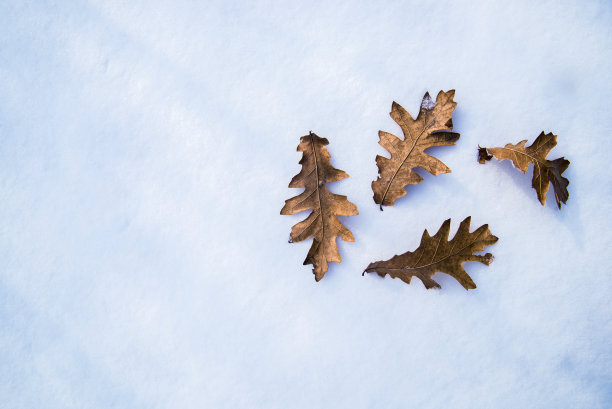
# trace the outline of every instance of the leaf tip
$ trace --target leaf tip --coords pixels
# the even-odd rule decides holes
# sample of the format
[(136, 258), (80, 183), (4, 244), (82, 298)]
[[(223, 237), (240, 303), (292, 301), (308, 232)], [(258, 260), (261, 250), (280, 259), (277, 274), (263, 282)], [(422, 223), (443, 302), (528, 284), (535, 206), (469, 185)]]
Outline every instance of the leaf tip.
[(493, 156), (494, 155), (489, 154), (486, 147), (482, 147), (478, 144), (478, 163), (483, 164), (487, 161), (491, 160)]

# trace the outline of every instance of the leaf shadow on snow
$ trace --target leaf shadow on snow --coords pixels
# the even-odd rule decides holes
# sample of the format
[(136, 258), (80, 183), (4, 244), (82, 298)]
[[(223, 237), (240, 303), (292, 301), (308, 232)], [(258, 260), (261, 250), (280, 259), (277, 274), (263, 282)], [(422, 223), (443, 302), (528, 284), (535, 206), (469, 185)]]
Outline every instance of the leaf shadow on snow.
[(472, 261), (463, 264), (464, 268), (476, 284), (478, 288), (471, 290), (467, 290), (456, 280), (451, 276), (442, 272), (437, 272), (431, 277), (442, 287), (438, 289), (427, 289), (419, 278), (413, 276), (409, 285), (405, 283), (398, 278), (391, 278), (390, 276), (382, 277), (374, 273), (365, 275), (366, 278), (370, 277), (379, 280), (389, 282), (389, 288), (396, 292), (400, 292), (412, 289), (409, 291), (422, 291), (433, 295), (437, 293), (454, 294), (463, 294), (472, 293), (478, 291), (479, 283), (479, 279), (485, 274), (487, 269), (490, 269), (493, 263), (489, 267), (481, 263)]
[[(461, 284), (451, 276), (445, 273), (438, 272), (432, 276), (432, 279), (438, 282), (442, 288), (437, 290), (430, 290), (433, 291), (442, 291), (455, 294), (467, 293), (471, 293), (475, 291), (479, 291), (480, 282), (486, 274), (490, 274), (494, 270), (495, 260), (488, 266), (476, 261), (469, 261), (464, 263), (463, 262), (463, 267), (467, 273), (473, 280), (477, 287), (478, 288), (467, 291)], [(486, 248), (485, 251), (478, 253), (483, 255), (488, 252), (489, 252), (495, 255), (495, 245)]]
[[(579, 217), (580, 213), (580, 201), (576, 199), (572, 193), (572, 181), (575, 180), (574, 175), (574, 169), (571, 164), (563, 174), (570, 182), (568, 189), (570, 192), (570, 196), (566, 204), (561, 204), (561, 210), (558, 209), (555, 199), (553, 185), (549, 186), (546, 203), (543, 207), (554, 216), (558, 223), (571, 232), (575, 243), (582, 249), (584, 246), (584, 233), (583, 224)], [(531, 186), (533, 175), (534, 165), (530, 164), (526, 173), (523, 173), (512, 165), (509, 160), (499, 161), (492, 160), (481, 166), (495, 165), (499, 172), (506, 174), (521, 191), (521, 201), (525, 201), (524, 206), (542, 206), (537, 198), (536, 190)], [(508, 183), (501, 179), (500, 183)], [(515, 209), (518, 215), (520, 209)]]
[[(577, 179), (574, 174), (575, 168), (575, 163), (574, 166), (570, 165), (563, 175), (565, 177), (570, 181), (568, 188), (570, 195), (567, 201), (567, 204), (562, 204), (561, 210), (558, 209), (554, 198), (554, 194), (547, 200), (546, 207), (553, 211), (556, 219), (561, 224), (572, 233), (571, 235), (575, 243), (580, 249), (584, 249), (584, 226), (580, 216), (582, 214), (581, 210), (581, 202), (572, 191), (572, 184)], [(552, 190), (552, 185), (550, 189)]]

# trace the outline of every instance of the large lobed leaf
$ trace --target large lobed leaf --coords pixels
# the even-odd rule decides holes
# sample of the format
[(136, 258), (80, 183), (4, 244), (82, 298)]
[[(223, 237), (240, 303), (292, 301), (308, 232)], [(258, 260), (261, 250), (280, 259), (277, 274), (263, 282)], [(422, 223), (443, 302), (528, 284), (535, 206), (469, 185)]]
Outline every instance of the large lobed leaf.
[(393, 102), (390, 116), (396, 121), (403, 131), (403, 140), (388, 132), (379, 131), (379, 144), (392, 154), (390, 159), (379, 155), (375, 159), (379, 170), (379, 176), (372, 184), (375, 203), (379, 204), (382, 211), (382, 206), (392, 206), (396, 200), (407, 193), (405, 189), (407, 185), (420, 183), (424, 179), (413, 170), (418, 167), (422, 168), (434, 175), (450, 173), (451, 169), (439, 160), (423, 151), (434, 146), (454, 145), (460, 135), (451, 131), (453, 127), (452, 120), (452, 114), (457, 104), (453, 99), (455, 91), (451, 90), (446, 92), (440, 91), (434, 103), (428, 92), (424, 95), (419, 113), (415, 120), (399, 103)]
[(301, 137), (297, 150), (304, 153), (300, 161), (303, 169), (290, 181), (289, 188), (305, 188), (304, 192), (299, 195), (287, 200), (281, 211), (283, 215), (294, 214), (311, 209), (313, 210), (306, 219), (293, 226), (291, 233), (291, 238), (294, 243), (314, 237), (312, 245), (303, 264), (312, 264), (316, 282), (320, 280), (328, 270), (328, 262), (341, 262), (335, 238), (340, 237), (346, 241), (354, 241), (352, 233), (338, 221), (337, 215), (346, 216), (353, 216), (358, 214), (357, 207), (344, 196), (331, 193), (324, 184), (336, 181), (349, 177), (344, 171), (334, 168), (330, 162), (330, 155), (325, 146), (329, 143), (327, 139), (310, 132), (309, 134)]
[(450, 229), (450, 219), (446, 220), (435, 235), (431, 237), (427, 230), (424, 231), (420, 245), (415, 251), (397, 255), (386, 261), (378, 261), (369, 264), (363, 274), (377, 272), (382, 277), (388, 274), (393, 278), (399, 278), (409, 285), (413, 276), (420, 279), (427, 289), (441, 287), (432, 277), (436, 272), (442, 272), (450, 275), (458, 281), (467, 290), (476, 288), (475, 283), (463, 268), (462, 264), (468, 261), (478, 261), (484, 264), (489, 265), (493, 258), (491, 254), (479, 255), (474, 254), (497, 242), (498, 238), (491, 234), (486, 224), (470, 233), (470, 224), (471, 218), (467, 217), (460, 225), (457, 232), (451, 241), (447, 241)]

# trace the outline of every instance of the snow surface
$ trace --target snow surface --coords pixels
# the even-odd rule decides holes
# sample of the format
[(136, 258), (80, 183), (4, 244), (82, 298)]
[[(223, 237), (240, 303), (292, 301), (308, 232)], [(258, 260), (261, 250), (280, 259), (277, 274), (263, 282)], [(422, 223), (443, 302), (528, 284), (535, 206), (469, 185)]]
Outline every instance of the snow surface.
[[(603, 408), (612, 406), (612, 328), (611, 183), (612, 5), (609, 1), (381, 2), (292, 1), (288, 2), (100, 1), (80, 2), (3, 0), (0, 9), (0, 408)], [(393, 99), (416, 115), (423, 93), (456, 88), (455, 129), (462, 134), (457, 145), (432, 150), (453, 172), (436, 177), (423, 173), (425, 181), (382, 213), (371, 199), (370, 183), (376, 176), (377, 130), (401, 131), (388, 115)], [(355, 243), (339, 242), (343, 263), (333, 264), (322, 282), (315, 283), (310, 266), (301, 266), (311, 242), (287, 244), (290, 227), (307, 215), (279, 216), (284, 200), (301, 192), (286, 186), (299, 169), (298, 140), (310, 130), (329, 139), (332, 163), (352, 176), (328, 187), (357, 204), (361, 215), (342, 219), (356, 237)], [(493, 265), (465, 264), (478, 289), (467, 292), (449, 276), (437, 274), (442, 290), (428, 292), (417, 279), (412, 285), (361, 273), (368, 263), (416, 248), (425, 227), (433, 234), (447, 217), (452, 217), (452, 232), (470, 214), (473, 228), (486, 223), (501, 240), (489, 250), (496, 256)], [(547, 205), (541, 207), (526, 175), (516, 171), (508, 161), (477, 164), (477, 148), (535, 139), (542, 130), (560, 135), (551, 157), (569, 158), (569, 203), (558, 212), (550, 192)]]

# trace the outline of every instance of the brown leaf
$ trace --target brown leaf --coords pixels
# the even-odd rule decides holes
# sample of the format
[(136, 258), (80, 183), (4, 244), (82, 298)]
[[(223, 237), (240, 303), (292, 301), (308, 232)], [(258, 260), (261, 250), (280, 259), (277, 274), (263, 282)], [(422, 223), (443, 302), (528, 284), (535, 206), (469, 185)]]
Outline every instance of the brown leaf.
[(470, 224), (471, 218), (467, 217), (460, 225), (457, 232), (452, 240), (448, 241), (450, 226), (450, 219), (446, 220), (435, 235), (431, 238), (427, 230), (424, 231), (420, 245), (414, 252), (407, 252), (401, 255), (397, 255), (389, 260), (370, 263), (363, 274), (375, 272), (384, 277), (387, 273), (393, 278), (399, 278), (410, 285), (412, 276), (419, 278), (427, 289), (441, 287), (438, 283), (432, 279), (432, 275), (439, 271), (450, 275), (458, 281), (467, 290), (476, 288), (475, 284), (461, 265), (466, 261), (478, 261), (489, 266), (494, 257), (488, 252), (483, 256), (474, 254), (497, 242), (498, 238), (491, 234), (486, 224), (470, 233)]
[(357, 207), (344, 196), (331, 193), (324, 184), (336, 181), (349, 177), (344, 171), (334, 168), (330, 162), (330, 155), (325, 146), (329, 143), (327, 139), (311, 133), (301, 137), (297, 150), (303, 152), (300, 162), (302, 169), (290, 182), (289, 187), (298, 188), (302, 187), (306, 190), (299, 195), (287, 200), (281, 211), (282, 215), (295, 214), (309, 209), (313, 210), (305, 220), (294, 225), (291, 232), (292, 242), (299, 242), (314, 236), (312, 245), (303, 264), (312, 264), (316, 282), (320, 280), (328, 270), (328, 262), (341, 262), (336, 242), (338, 236), (347, 241), (354, 241), (352, 233), (338, 221), (337, 215), (346, 216), (353, 216), (358, 214)]
[(405, 137), (401, 139), (390, 133), (379, 131), (380, 145), (391, 153), (390, 159), (379, 155), (375, 159), (379, 170), (379, 176), (372, 184), (375, 203), (379, 204), (382, 211), (382, 206), (392, 206), (395, 200), (407, 194), (405, 187), (410, 184), (418, 184), (424, 179), (413, 170), (417, 167), (422, 168), (434, 175), (452, 172), (449, 168), (439, 160), (425, 153), (425, 149), (436, 146), (453, 145), (460, 135), (451, 131), (453, 126), (452, 121), (452, 114), (457, 104), (453, 99), (455, 91), (451, 90), (447, 92), (439, 91), (435, 103), (427, 92), (424, 96), (419, 113), (415, 120), (399, 103), (393, 102), (390, 115), (400, 126)]
[[(549, 188), (549, 183), (552, 183), (558, 208), (561, 209), (561, 202), (565, 204), (569, 196), (567, 187), (570, 181), (561, 175), (568, 167), (570, 163), (568, 160), (562, 157), (551, 161), (546, 159), (551, 149), (555, 147), (557, 143), (557, 135), (541, 132), (532, 145), (525, 147), (527, 140), (524, 140), (515, 145), (508, 143), (504, 147), (488, 148), (479, 148), (489, 152), (499, 160), (511, 160), (515, 167), (525, 173), (532, 162), (534, 166), (532, 182), (532, 187), (536, 190), (538, 199), (543, 206), (546, 202), (546, 194)], [(490, 156), (485, 160), (490, 160)]]

